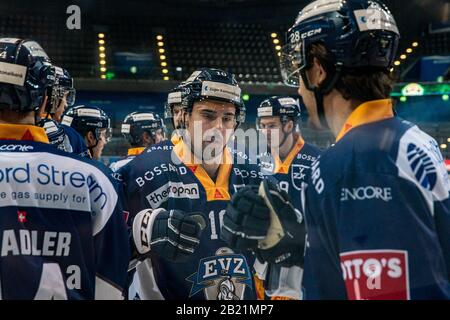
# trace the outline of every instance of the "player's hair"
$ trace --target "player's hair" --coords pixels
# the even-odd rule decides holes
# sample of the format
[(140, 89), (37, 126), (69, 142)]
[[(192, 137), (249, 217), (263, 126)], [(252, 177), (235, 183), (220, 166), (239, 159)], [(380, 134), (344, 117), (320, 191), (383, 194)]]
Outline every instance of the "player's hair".
[[(335, 86), (335, 89), (339, 91), (346, 100), (354, 100), (362, 102), (389, 98), (395, 83), (394, 74), (389, 71), (387, 71), (375, 68), (365, 67), (367, 68), (358, 68), (352, 69), (344, 68), (340, 77)], [(314, 58), (317, 58), (327, 73), (329, 75), (335, 73), (334, 60), (322, 44), (312, 44), (308, 51), (308, 59), (311, 66)]]

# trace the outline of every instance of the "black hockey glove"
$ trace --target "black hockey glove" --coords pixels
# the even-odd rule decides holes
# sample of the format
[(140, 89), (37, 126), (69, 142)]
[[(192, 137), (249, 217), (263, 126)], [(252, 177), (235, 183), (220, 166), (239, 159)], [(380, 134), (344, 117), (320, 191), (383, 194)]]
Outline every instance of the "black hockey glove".
[(166, 210), (161, 208), (155, 210), (147, 209), (142, 211), (137, 214), (133, 222), (133, 235), (134, 243), (139, 254), (145, 255), (151, 252), (163, 257), (168, 260), (179, 263), (185, 262), (194, 251), (199, 244), (202, 230), (206, 227), (206, 223), (201, 213), (188, 213), (178, 210)]
[(306, 233), (303, 217), (299, 210), (295, 209), (291, 203), (289, 195), (284, 191), (280, 189), (274, 178), (269, 177), (261, 183), (259, 190), (259, 194), (264, 200), (267, 206), (270, 210), (270, 226), (266, 238), (260, 241), (258, 248), (255, 252), (259, 260), (284, 266), (289, 267), (294, 265), (303, 266), (304, 253)]
[(246, 186), (233, 195), (231, 202), (227, 205), (226, 213), (223, 218), (223, 224), (220, 235), (222, 240), (226, 242), (229, 247), (235, 250), (240, 251), (250, 249), (254, 250), (258, 248), (258, 240), (262, 240), (266, 237), (270, 222), (270, 212), (263, 199), (258, 194), (258, 186)]

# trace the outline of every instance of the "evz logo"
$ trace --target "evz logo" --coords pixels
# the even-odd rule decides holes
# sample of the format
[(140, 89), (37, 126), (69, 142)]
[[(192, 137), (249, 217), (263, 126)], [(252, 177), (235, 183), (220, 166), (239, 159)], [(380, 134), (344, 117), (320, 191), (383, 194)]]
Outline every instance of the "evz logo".
[(308, 169), (309, 171), (309, 166), (299, 165), (293, 164), (292, 167), (291, 172), (292, 184), (296, 190), (301, 191), (302, 189), (302, 182), (306, 182), (306, 174)]
[(241, 300), (244, 298), (245, 286), (252, 288), (252, 276), (245, 257), (240, 254), (235, 254), (230, 248), (221, 248), (216, 251), (216, 256), (200, 259), (197, 271), (185, 280), (192, 282), (190, 297), (203, 290), (207, 300)]

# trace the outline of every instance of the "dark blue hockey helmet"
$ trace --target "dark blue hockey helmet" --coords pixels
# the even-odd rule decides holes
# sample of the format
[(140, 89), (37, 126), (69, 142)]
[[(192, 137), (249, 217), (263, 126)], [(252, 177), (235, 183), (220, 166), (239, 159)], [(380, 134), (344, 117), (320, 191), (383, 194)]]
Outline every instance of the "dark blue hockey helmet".
[(284, 96), (274, 96), (265, 100), (258, 106), (257, 111), (257, 128), (260, 129), (260, 120), (265, 117), (280, 117), (281, 123), (285, 123), (289, 121), (293, 121), (296, 125), (299, 120), (301, 115), (298, 101), (290, 97)]
[(180, 84), (169, 92), (164, 108), (164, 117), (165, 119), (169, 119), (173, 118), (173, 107), (176, 105), (181, 105), (182, 101), (182, 84)]
[(50, 143), (59, 149), (65, 151), (67, 151), (64, 147), (63, 143), (65, 138), (65, 133), (63, 127), (58, 123), (54, 120), (50, 119), (42, 119), (38, 122), (37, 126), (44, 128)]
[(100, 140), (100, 132), (102, 129), (106, 129), (106, 140), (108, 141), (111, 139), (112, 135), (111, 121), (108, 115), (101, 109), (97, 107), (91, 106), (79, 105), (81, 106), (76, 106), (69, 109), (63, 114), (62, 121), (61, 123), (73, 128), (84, 137), (86, 136), (88, 132), (93, 132), (96, 140)]
[(313, 90), (304, 72), (310, 67), (311, 61), (307, 55), (308, 51), (313, 44), (322, 44), (333, 59), (337, 76), (329, 78), (321, 93), (325, 94), (333, 88), (338, 78), (339, 72), (343, 69), (371, 68), (383, 70), (388, 70), (392, 68), (397, 52), (400, 35), (395, 19), (387, 7), (379, 1), (371, 0), (317, 0), (306, 6), (299, 14), (294, 25), (287, 33), (286, 44), (283, 48), (280, 61), (282, 77), (285, 84), (290, 86), (299, 87), (300, 75), (308, 89)]
[(51, 63), (47, 54), (38, 43), (32, 40), (26, 40), (14, 38), (0, 38), (0, 107), (12, 110), (24, 112), (37, 110), (44, 100), (47, 89), (54, 83), (54, 75), (51, 68)]
[(166, 130), (163, 120), (158, 114), (151, 112), (134, 112), (128, 115), (127, 115), (122, 124), (121, 128), (121, 132), (125, 139), (133, 146), (140, 146), (142, 142), (142, 133), (146, 132), (155, 140), (156, 135), (158, 130), (162, 130), (162, 133), (165, 134)]
[(63, 68), (56, 66), (52, 66), (52, 71), (51, 71), (54, 75), (54, 82), (51, 88), (48, 92), (49, 97), (46, 108), (46, 112), (53, 114), (55, 113), (61, 100), (65, 97), (68, 108), (69, 107), (73, 106), (75, 102), (76, 96), (76, 91), (73, 85), (73, 79), (67, 70)]
[(246, 111), (242, 96), (241, 89), (232, 74), (219, 69), (207, 68), (202, 68), (192, 73), (192, 75), (182, 84), (182, 108), (188, 113), (192, 112), (193, 106), (196, 101), (200, 101), (206, 99), (228, 102), (233, 104), (236, 108), (236, 121), (238, 126), (241, 123), (245, 122), (245, 117)]

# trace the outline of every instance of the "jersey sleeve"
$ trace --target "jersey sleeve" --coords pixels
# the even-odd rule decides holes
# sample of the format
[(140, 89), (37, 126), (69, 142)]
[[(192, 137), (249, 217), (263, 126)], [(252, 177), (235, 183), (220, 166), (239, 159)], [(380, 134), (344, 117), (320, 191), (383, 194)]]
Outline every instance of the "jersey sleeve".
[(68, 137), (73, 150), (73, 153), (80, 156), (84, 157), (89, 158), (89, 153), (85, 142), (83, 138), (77, 131), (70, 127), (65, 125), (62, 125)]
[(93, 229), (95, 260), (96, 267), (95, 296), (96, 299), (122, 299), (124, 290), (126, 286), (128, 266), (130, 259), (129, 232), (126, 225), (122, 200), (123, 196), (120, 185), (109, 178), (105, 177), (95, 177), (91, 176), (91, 203), (93, 210)]

